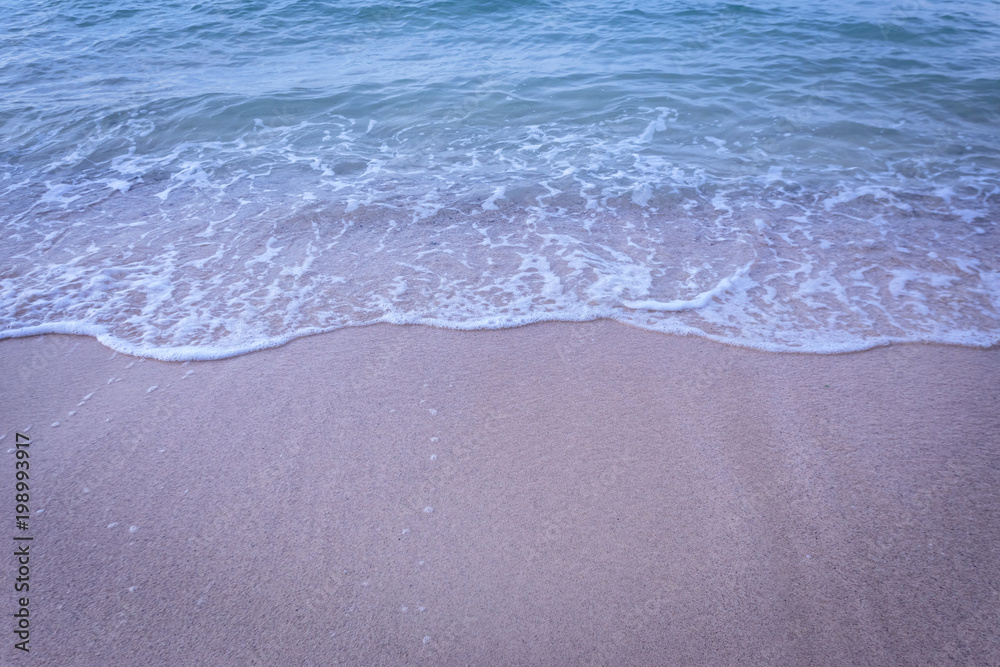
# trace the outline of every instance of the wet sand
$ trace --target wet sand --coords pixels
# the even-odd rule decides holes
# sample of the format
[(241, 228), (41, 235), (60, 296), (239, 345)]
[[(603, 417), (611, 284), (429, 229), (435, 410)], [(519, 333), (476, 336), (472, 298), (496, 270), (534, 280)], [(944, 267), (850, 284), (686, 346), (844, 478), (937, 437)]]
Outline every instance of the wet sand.
[(1000, 664), (1000, 351), (929, 345), (896, 346), (840, 356), (762, 353), (600, 321), (586, 324), (549, 323), (501, 331), (465, 332), (387, 325), (337, 331), (233, 359), (180, 364), (117, 355), (86, 336), (45, 336), (0, 341), (2, 465), (0, 496), (7, 498), (6, 539), (13, 538), (14, 432), (31, 435), (31, 653), (13, 649), (14, 558), (0, 559), (6, 627), (0, 663), (46, 665), (518, 665), (649, 664), (692, 665)]

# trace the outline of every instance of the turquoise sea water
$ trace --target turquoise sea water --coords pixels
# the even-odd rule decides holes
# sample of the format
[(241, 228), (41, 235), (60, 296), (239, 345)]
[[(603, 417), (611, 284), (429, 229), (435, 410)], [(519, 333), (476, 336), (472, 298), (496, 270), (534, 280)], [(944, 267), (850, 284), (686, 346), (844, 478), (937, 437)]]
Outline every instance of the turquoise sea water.
[(990, 2), (727, 2), (553, 0), (361, 2), (0, 2), (0, 228), (0, 337), (52, 332), (90, 333), (115, 349), (161, 358), (208, 358), (236, 354), (318, 331), (381, 321), (472, 328), (609, 317), (652, 330), (687, 333), (764, 349), (822, 352), (864, 348), (896, 341), (937, 341), (986, 347), (1000, 340), (1000, 3)]

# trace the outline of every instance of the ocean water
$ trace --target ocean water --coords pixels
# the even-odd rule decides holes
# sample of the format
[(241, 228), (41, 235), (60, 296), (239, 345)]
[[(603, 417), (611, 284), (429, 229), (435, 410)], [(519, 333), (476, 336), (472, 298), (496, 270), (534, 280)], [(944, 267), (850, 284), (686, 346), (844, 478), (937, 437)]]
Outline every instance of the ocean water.
[(380, 322), (417, 323), (464, 329), (508, 327), (537, 321), (612, 318), (639, 327), (778, 351), (835, 352), (917, 340), (986, 347), (1000, 342), (1000, 5), (986, 0), (961, 2), (842, 0), (828, 3), (568, 0), (248, 1), (0, 0), (0, 258), (0, 338), (56, 331), (92, 335), (116, 350), (163, 359), (204, 359), (239, 354), (321, 331)]

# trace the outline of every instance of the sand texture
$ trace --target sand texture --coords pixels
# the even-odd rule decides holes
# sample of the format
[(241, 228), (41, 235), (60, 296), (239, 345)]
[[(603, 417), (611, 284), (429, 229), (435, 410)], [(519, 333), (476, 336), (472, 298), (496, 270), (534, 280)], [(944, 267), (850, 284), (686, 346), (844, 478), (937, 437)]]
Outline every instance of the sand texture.
[(82, 336), (46, 336), (0, 341), (2, 396), (0, 487), (8, 545), (13, 535), (14, 433), (30, 428), (32, 485), (31, 654), (13, 650), (14, 558), (0, 558), (2, 665), (723, 665), (1000, 665), (1000, 351), (914, 344), (831, 356), (762, 353), (600, 321), (586, 324), (543, 324), (502, 331), (466, 332), (389, 325), (343, 330), (232, 359), (184, 364), (128, 358)]

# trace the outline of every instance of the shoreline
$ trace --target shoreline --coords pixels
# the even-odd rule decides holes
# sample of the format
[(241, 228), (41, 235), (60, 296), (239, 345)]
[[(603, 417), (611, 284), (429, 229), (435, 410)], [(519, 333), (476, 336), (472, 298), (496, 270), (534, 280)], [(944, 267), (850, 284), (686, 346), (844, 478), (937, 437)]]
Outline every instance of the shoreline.
[(480, 322), (464, 326), (445, 321), (398, 322), (378, 321), (343, 325), (335, 328), (301, 332), (267, 340), (244, 348), (220, 350), (211, 346), (191, 345), (142, 349), (130, 343), (106, 340), (111, 337), (103, 332), (82, 330), (87, 328), (75, 324), (43, 325), (29, 327), (0, 337), (0, 342), (25, 338), (90, 338), (111, 352), (140, 359), (172, 363), (198, 363), (224, 360), (280, 348), (302, 339), (335, 334), (348, 329), (365, 329), (371, 327), (424, 328), (458, 332), (501, 332), (543, 325), (587, 325), (597, 323), (611, 323), (656, 336), (700, 339), (712, 344), (766, 354), (820, 356), (856, 354), (893, 346), (941, 346), (987, 351), (1000, 349), (1000, 341), (989, 344), (980, 344), (957, 341), (968, 336), (951, 335), (952, 340), (905, 340), (882, 336), (866, 346), (858, 347), (844, 343), (826, 343), (823, 348), (801, 349), (781, 345), (711, 334), (696, 329), (671, 331), (656, 330), (610, 316), (596, 316), (589, 319), (533, 319), (497, 327), (481, 326)]
[[(308, 336), (274, 348), (215, 361), (161, 362), (114, 353), (90, 337), (55, 335), (0, 340), (0, 369), (5, 373), (3, 450), (28, 426), (33, 442), (33, 541), (32, 654), (38, 664), (509, 664), (923, 664), (1000, 662), (1000, 501), (1000, 350), (908, 343), (838, 354), (772, 353), (599, 320), (585, 323), (547, 322), (500, 330), (461, 331), (420, 326), (373, 325)], [(13, 465), (0, 478), (0, 493), (13, 497)], [(12, 563), (6, 558), (0, 576), (12, 582)]]

